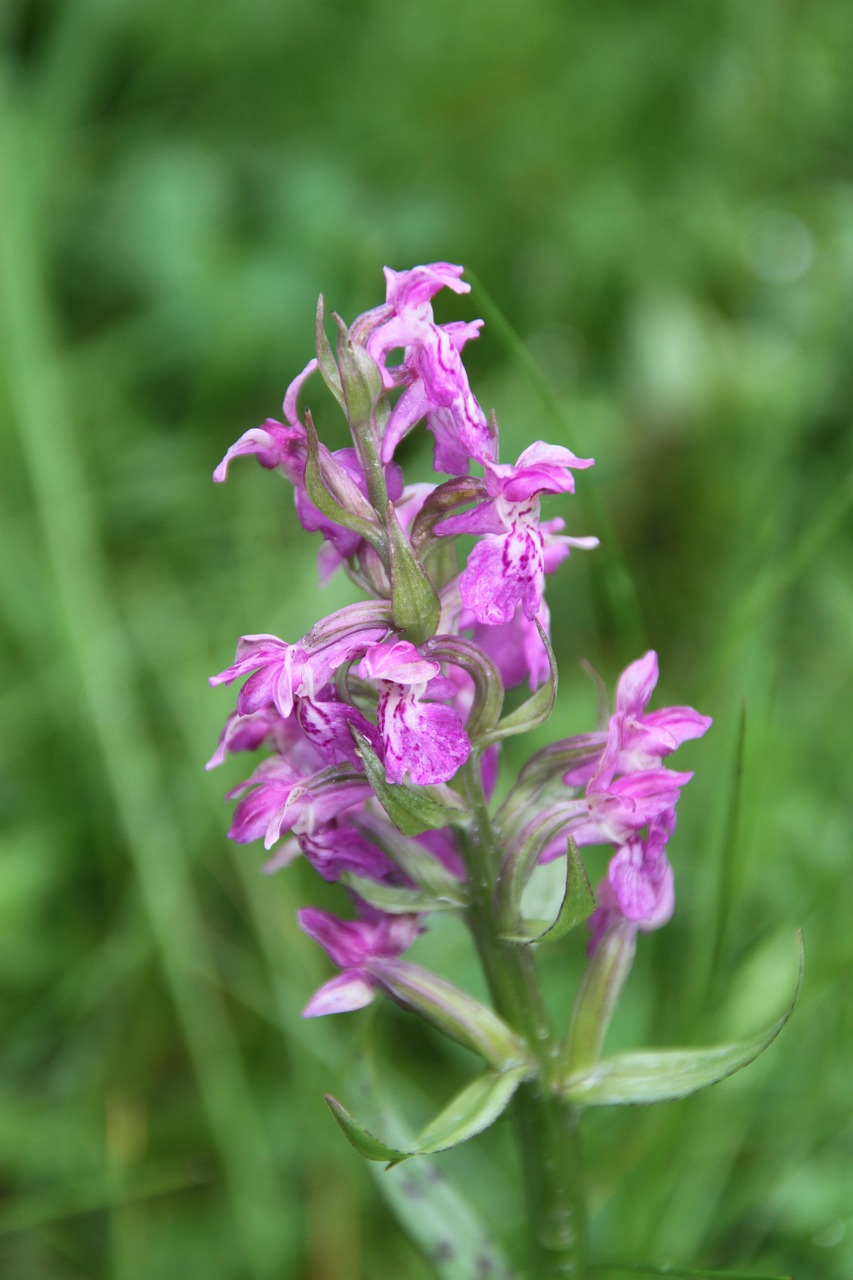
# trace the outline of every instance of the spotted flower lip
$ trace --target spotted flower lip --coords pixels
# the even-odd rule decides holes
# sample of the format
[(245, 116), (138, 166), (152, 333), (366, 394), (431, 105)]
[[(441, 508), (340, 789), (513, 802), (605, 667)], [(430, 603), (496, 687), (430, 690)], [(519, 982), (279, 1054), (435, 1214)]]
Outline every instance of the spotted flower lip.
[(427, 785), (448, 781), (469, 757), (472, 749), (460, 715), (454, 707), (423, 700), (431, 681), (440, 679), (440, 663), (423, 657), (415, 646), (405, 640), (389, 645), (377, 645), (368, 650), (359, 666), (359, 674), (364, 678), (376, 681), (379, 692), (377, 725), (383, 741), (386, 776), (390, 782), (402, 783), (408, 776), (414, 784)]
[[(523, 451), (515, 465), (484, 462), (487, 497), (467, 512), (446, 518), (435, 526), (438, 535), (473, 534), (482, 536), (470, 554), (459, 584), (462, 601), (480, 623), (491, 626), (509, 624), (519, 604), (528, 620), (536, 618), (542, 601), (546, 567), (545, 540), (539, 519), (540, 495), (574, 491), (573, 469), (590, 467), (594, 460), (577, 458), (569, 449), (538, 442)], [(559, 537), (561, 558), (571, 547), (590, 548), (598, 545), (598, 538)], [(549, 523), (546, 530), (554, 542), (554, 525)]]

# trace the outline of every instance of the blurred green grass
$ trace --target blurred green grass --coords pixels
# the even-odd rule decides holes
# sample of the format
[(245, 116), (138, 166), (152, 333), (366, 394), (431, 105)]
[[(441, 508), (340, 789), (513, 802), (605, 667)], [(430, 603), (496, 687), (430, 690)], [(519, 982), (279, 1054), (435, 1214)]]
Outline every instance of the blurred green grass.
[[(697, 777), (684, 798), (674, 853), (680, 904), (672, 926), (644, 943), (613, 1043), (665, 1043), (753, 1029), (775, 1011), (794, 966), (793, 929), (804, 926), (807, 976), (797, 1015), (765, 1059), (708, 1094), (663, 1108), (587, 1117), (596, 1255), (611, 1260), (781, 1271), (846, 1280), (853, 1271), (851, 919), (851, 372), (853, 272), (853, 94), (845, 67), (853, 14), (832, 0), (627, 5), (323, 3), (9, 0), (0, 16), (0, 447), (2, 600), (0, 937), (3, 1013), (0, 1089), (0, 1272), (13, 1278), (334, 1277), (429, 1274), (326, 1115), (321, 1093), (339, 1082), (356, 1023), (302, 1023), (298, 1011), (326, 969), (292, 924), (295, 906), (321, 898), (301, 866), (267, 881), (255, 849), (228, 848), (222, 779), (202, 771), (230, 702), (205, 688), (244, 631), (301, 635), (317, 615), (315, 575), (284, 487), (248, 464), (216, 491), (208, 475), (232, 440), (271, 413), (309, 353), (316, 293), (349, 318), (381, 297), (381, 267), (443, 258), (468, 264), (521, 337), (549, 392), (491, 324), (471, 352), (472, 383), (485, 407), (497, 407), (506, 457), (538, 438), (557, 439), (598, 460), (569, 516), (573, 532), (607, 532), (601, 552), (566, 565), (550, 591), (563, 691), (550, 736), (584, 728), (595, 700), (576, 662), (586, 656), (610, 679), (648, 643), (661, 651), (661, 700), (690, 702), (716, 717), (712, 736), (683, 750)], [(432, 1091), (457, 1081), (461, 1059), (390, 1010), (379, 1018), (398, 1093), (416, 1117)], [(518, 1222), (495, 1171), (511, 1157), (503, 1128), (444, 1158), (493, 1222)], [(478, 983), (460, 933), (442, 925), (420, 942), (424, 961)], [(566, 1005), (580, 962), (569, 946), (547, 960), (556, 1008)], [(742, 713), (743, 752), (732, 819)], [(346, 598), (334, 582), (326, 608)]]

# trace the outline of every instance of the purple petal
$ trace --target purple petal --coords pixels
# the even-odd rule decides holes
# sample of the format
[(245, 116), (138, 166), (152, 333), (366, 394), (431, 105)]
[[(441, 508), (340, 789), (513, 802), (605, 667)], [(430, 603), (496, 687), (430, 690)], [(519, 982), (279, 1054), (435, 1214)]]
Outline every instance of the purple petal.
[(541, 601), (544, 582), (544, 565), (541, 538), (536, 530), (518, 523), (505, 537), (488, 536), (475, 547), (469, 556), (467, 566), (460, 579), (460, 591), (463, 603), (473, 612), (478, 621), (490, 625), (510, 622), (517, 606), (521, 604), (526, 616), (531, 619), (536, 616)]
[(421, 785), (429, 785), (449, 780), (470, 755), (471, 745), (459, 715), (454, 709), (438, 704), (417, 702), (411, 695), (387, 693), (380, 699), (378, 721), (385, 746), (385, 766), (388, 779), (401, 784), (408, 773), (412, 782)]
[(317, 990), (303, 1010), (303, 1017), (312, 1017), (357, 1010), (366, 1006), (372, 1002), (375, 996), (375, 986), (368, 978), (356, 971), (351, 971), (332, 978)]

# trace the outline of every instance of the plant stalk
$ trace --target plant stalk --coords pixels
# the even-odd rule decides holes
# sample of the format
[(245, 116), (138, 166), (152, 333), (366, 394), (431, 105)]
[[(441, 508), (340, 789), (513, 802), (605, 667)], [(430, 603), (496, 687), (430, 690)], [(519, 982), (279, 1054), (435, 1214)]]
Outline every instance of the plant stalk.
[(538, 1077), (521, 1085), (512, 1103), (526, 1197), (531, 1280), (587, 1280), (587, 1230), (577, 1109), (549, 1091), (559, 1049), (545, 1007), (531, 947), (502, 941), (497, 933), (493, 899), (501, 861), (482, 788), (479, 763), (472, 760), (463, 769), (466, 797), (475, 819), (464, 839), (468, 878), (473, 894), (468, 919), (497, 1012), (526, 1039), (539, 1064)]

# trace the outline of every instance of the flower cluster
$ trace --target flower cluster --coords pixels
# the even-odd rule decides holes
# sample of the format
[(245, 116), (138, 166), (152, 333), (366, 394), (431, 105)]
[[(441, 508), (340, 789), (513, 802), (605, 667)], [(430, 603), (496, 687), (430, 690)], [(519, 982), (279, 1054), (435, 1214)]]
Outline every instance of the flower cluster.
[[(291, 483), (300, 524), (323, 538), (318, 559), (322, 578), (342, 567), (367, 598), (330, 614), (296, 641), (261, 633), (241, 638), (233, 664), (211, 679), (213, 685), (244, 681), (209, 766), (220, 765), (228, 753), (267, 749), (269, 753), (231, 796), (238, 799), (229, 835), (240, 843), (263, 839), (272, 871), (301, 853), (326, 880), (342, 882), (351, 897), (357, 918), (346, 921), (312, 908), (299, 912), (299, 923), (342, 971), (311, 998), (306, 1016), (357, 1009), (380, 989), (399, 998), (405, 965), (398, 958), (413, 943), (431, 909), (466, 912), (470, 899), (470, 849), (477, 808), (492, 791), (501, 741), (542, 721), (552, 705), (555, 678), (544, 583), (574, 548), (593, 549), (598, 539), (566, 535), (562, 516), (541, 520), (541, 499), (573, 494), (576, 473), (593, 465), (561, 445), (535, 442), (513, 463), (499, 461), (497, 423), (486, 416), (470, 388), (461, 353), (483, 322), (436, 323), (431, 303), (437, 291), (469, 292), (458, 265), (435, 263), (399, 272), (386, 269), (386, 300), (347, 326), (339, 320), (335, 355), (318, 308), (317, 354), (287, 388), (282, 422), (271, 420), (247, 432), (229, 449), (213, 476), (224, 481), (232, 459), (251, 454)], [(679, 792), (692, 775), (671, 771), (662, 761), (684, 741), (705, 733), (710, 720), (685, 706), (646, 712), (658, 674), (656, 654), (650, 652), (623, 672), (608, 729), (560, 742), (533, 757), (494, 818), (494, 845), (515, 905), (533, 868), (576, 847), (609, 844), (615, 848), (591, 923), (593, 949), (615, 925), (652, 930), (668, 920), (673, 906), (672, 872), (665, 852)], [(349, 421), (353, 447), (331, 452), (318, 440), (310, 412), (299, 409), (306, 382), (321, 377)], [(394, 455), (402, 439), (421, 424), (432, 434), (435, 483), (407, 485)], [(504, 713), (505, 690), (528, 684), (528, 701)], [(454, 545), (460, 535), (475, 542), (461, 565)]]

